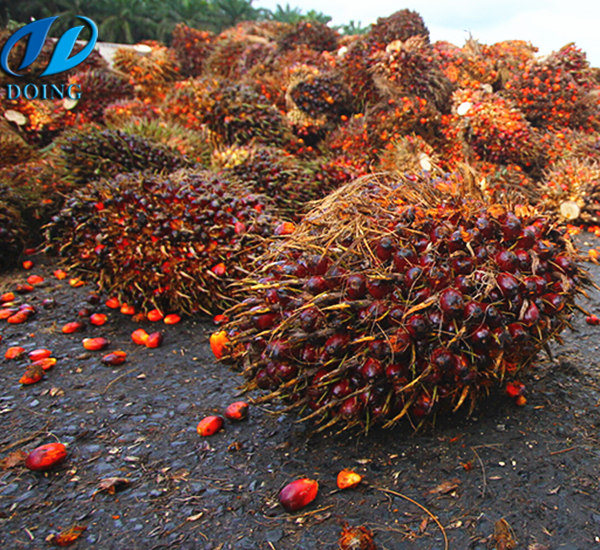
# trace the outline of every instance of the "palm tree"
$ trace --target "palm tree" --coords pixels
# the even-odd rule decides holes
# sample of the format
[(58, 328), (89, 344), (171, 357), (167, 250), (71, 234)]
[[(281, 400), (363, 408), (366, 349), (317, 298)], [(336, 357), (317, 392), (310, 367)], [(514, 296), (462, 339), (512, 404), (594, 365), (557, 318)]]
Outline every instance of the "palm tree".
[(320, 12), (313, 10), (308, 11), (306, 14), (303, 14), (301, 9), (297, 8), (298, 7), (291, 8), (288, 2), (283, 8), (281, 4), (278, 4), (275, 11), (269, 11), (267, 15), (267, 19), (285, 23), (295, 24), (301, 21), (316, 21), (325, 24), (329, 23), (331, 21), (331, 17)]
[(164, 2), (164, 0), (150, 0), (150, 9), (153, 14), (153, 18), (156, 23), (156, 38), (166, 43), (170, 40), (174, 27), (179, 23), (183, 23), (192, 28), (210, 28), (211, 15), (208, 0), (174, 0), (170, 2)]
[(156, 23), (153, 19), (150, 7), (150, 3), (144, 0), (101, 0), (94, 4), (98, 12), (97, 20), (100, 40), (111, 42), (135, 43), (141, 40), (155, 37)]
[(365, 34), (370, 31), (371, 25), (363, 26), (360, 22), (356, 22), (352, 19), (349, 23), (341, 25), (335, 28), (340, 32), (345, 35), (356, 35)]
[(252, 0), (211, 0), (209, 4), (209, 13), (210, 19), (209, 24), (215, 32), (221, 32), (223, 29), (234, 26), (238, 23), (244, 21), (250, 21), (259, 19), (263, 11), (252, 7)]

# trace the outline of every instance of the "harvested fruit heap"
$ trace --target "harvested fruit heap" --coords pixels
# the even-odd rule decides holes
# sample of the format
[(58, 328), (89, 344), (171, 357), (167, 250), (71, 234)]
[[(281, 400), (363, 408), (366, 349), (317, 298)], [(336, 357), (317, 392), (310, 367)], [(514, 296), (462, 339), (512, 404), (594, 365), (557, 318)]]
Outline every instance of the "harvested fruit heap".
[(231, 321), (214, 341), (217, 354), (244, 371), (248, 387), (271, 390), (264, 400), (280, 399), (326, 426), (340, 422), (346, 426), (393, 425), (406, 416), (415, 426), (437, 414), (460, 409), (464, 405), (471, 411), (480, 400), (499, 387), (520, 391), (519, 375), (530, 365), (538, 351), (567, 326), (575, 299), (588, 277), (577, 265), (574, 249), (555, 219), (528, 206), (495, 204), (465, 190), (465, 178), (457, 173), (440, 177), (407, 177), (388, 182), (366, 177), (344, 186), (323, 200), (290, 237), (263, 258), (259, 271), (240, 286), (243, 302), (226, 312)]
[(145, 173), (122, 174), (110, 180), (97, 181), (74, 193), (60, 214), (54, 218), (48, 229), (48, 243), (63, 256), (74, 271), (85, 275), (86, 280), (97, 281), (102, 289), (110, 291), (122, 301), (144, 311), (156, 308), (191, 313), (199, 311), (216, 311), (232, 301), (224, 292), (237, 270), (250, 263), (260, 242), (259, 236), (271, 232), (269, 217), (263, 213), (265, 203), (260, 197), (240, 192), (228, 182), (208, 172), (179, 171), (168, 175)]

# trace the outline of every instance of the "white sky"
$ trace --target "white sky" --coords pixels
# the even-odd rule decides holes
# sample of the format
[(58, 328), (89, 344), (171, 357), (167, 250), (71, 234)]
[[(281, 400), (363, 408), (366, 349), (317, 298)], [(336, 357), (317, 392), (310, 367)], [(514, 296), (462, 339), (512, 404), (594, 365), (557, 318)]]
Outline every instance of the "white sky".
[(401, 3), (390, 0), (370, 0), (360, 3), (349, 0), (254, 0), (253, 6), (274, 9), (279, 4), (300, 8), (304, 12), (313, 9), (332, 16), (332, 25), (346, 23), (353, 20), (364, 25), (375, 22), (378, 17), (384, 17), (400, 9), (406, 8), (419, 12), (430, 32), (431, 41), (445, 40), (461, 47), (470, 34), (480, 42), (488, 44), (504, 40), (517, 39), (529, 41), (538, 48), (540, 54), (547, 54), (572, 41), (587, 54), (588, 59), (593, 66), (600, 67), (600, 2), (577, 0), (505, 0), (497, 3), (484, 0), (432, 0), (410, 1)]

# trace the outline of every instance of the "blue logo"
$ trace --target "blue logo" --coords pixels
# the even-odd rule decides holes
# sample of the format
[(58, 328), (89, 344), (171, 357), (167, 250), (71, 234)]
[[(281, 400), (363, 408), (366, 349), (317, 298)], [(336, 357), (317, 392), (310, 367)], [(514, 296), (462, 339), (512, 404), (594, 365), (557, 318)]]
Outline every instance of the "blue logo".
[[(61, 36), (56, 45), (51, 58), (47, 66), (40, 76), (48, 76), (67, 71), (75, 67), (84, 61), (92, 51), (98, 38), (98, 30), (96, 24), (89, 18), (82, 16), (77, 17), (87, 22), (91, 30), (91, 38), (82, 50), (71, 56), (76, 41), (84, 26), (80, 25), (69, 29)], [(38, 57), (42, 49), (51, 26), (59, 16), (55, 16), (38, 20), (28, 24), (12, 34), (2, 49), (0, 56), (0, 66), (7, 73), (13, 76), (19, 77), (24, 75), (14, 72), (8, 65), (8, 56), (15, 45), (22, 39), (28, 36), (25, 54), (21, 63), (17, 70), (22, 71), (31, 65)]]

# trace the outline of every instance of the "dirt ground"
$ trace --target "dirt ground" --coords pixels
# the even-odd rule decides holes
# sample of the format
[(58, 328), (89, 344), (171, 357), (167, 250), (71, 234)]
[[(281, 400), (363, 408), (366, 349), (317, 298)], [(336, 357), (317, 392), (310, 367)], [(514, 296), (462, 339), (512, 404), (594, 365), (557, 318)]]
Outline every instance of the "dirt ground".
[[(18, 299), (35, 305), (39, 312), (23, 325), (0, 324), (0, 458), (58, 440), (68, 445), (68, 459), (48, 473), (32, 472), (21, 466), (0, 470), (0, 548), (49, 548), (55, 535), (75, 526), (86, 527), (72, 548), (132, 549), (233, 549), (237, 550), (336, 549), (343, 526), (364, 526), (373, 532), (377, 549), (588, 549), (600, 546), (600, 448), (599, 327), (586, 324), (583, 314), (574, 320), (575, 332), (564, 333), (564, 345), (553, 344), (553, 360), (542, 355), (527, 381), (528, 403), (522, 408), (503, 396), (491, 401), (471, 418), (454, 417), (440, 423), (432, 430), (414, 435), (406, 424), (390, 431), (377, 430), (367, 435), (311, 435), (311, 426), (291, 416), (275, 416), (273, 407), (252, 406), (249, 419), (238, 423), (227, 422), (224, 431), (204, 439), (195, 432), (198, 421), (207, 414), (222, 414), (225, 406), (236, 399), (240, 377), (214, 361), (207, 340), (215, 325), (207, 319), (185, 319), (175, 326), (160, 325), (165, 337), (162, 347), (153, 350), (134, 345), (129, 334), (137, 327), (156, 330), (154, 323), (137, 324), (122, 314), (85, 302), (91, 285), (75, 289), (52, 276), (53, 261), (34, 256), (34, 269), (6, 274), (0, 278), (0, 291), (10, 290), (32, 273), (44, 276), (46, 283)], [(18, 383), (27, 360), (4, 360), (5, 349), (16, 344), (30, 350), (47, 347), (59, 361), (42, 382), (29, 386)], [(278, 503), (277, 494), (285, 484), (301, 476), (319, 480), (319, 496), (309, 507), (290, 515)], [(80, 343), (85, 336), (106, 336), (113, 348), (127, 351), (128, 361), (117, 368), (101, 364), (102, 352), (86, 352)], [(69, 335), (61, 334), (63, 324), (77, 319), (77, 312), (83, 307), (109, 315), (108, 324)], [(337, 491), (336, 474), (343, 468), (352, 468), (365, 478), (355, 489)], [(112, 494), (99, 489), (99, 483), (109, 477), (127, 478), (129, 484)], [(590, 290), (590, 299), (580, 303), (591, 312), (600, 314), (600, 292)], [(40, 303), (51, 296), (56, 307), (45, 309)], [(589, 264), (596, 281), (600, 283), (600, 267)], [(600, 241), (585, 237), (592, 246), (599, 246)]]

